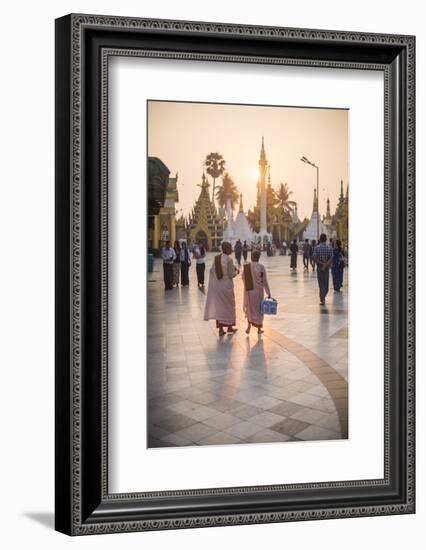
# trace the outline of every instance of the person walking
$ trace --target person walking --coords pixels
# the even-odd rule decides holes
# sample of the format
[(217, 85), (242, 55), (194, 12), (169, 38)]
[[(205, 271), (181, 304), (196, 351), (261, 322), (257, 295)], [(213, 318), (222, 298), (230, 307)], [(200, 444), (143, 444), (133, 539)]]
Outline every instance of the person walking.
[(182, 242), (182, 245), (180, 253), (181, 280), (181, 285), (184, 287), (189, 285), (189, 269), (191, 262), (189, 253), (186, 242)]
[(176, 253), (172, 247), (170, 241), (166, 241), (165, 247), (162, 249), (161, 256), (163, 260), (163, 272), (165, 291), (173, 289), (173, 264), (176, 257)]
[(315, 239), (311, 241), (311, 247), (310, 260), (310, 264), (312, 268), (312, 271), (315, 271), (315, 262), (313, 258), (313, 253), (316, 245), (316, 241)]
[(243, 244), (242, 251), (242, 252), (244, 263), (247, 261), (248, 252), (249, 248), (246, 239)]
[(196, 261), (196, 270), (198, 287), (204, 287), (205, 265), (205, 258), (206, 254), (205, 249), (201, 242), (194, 248), (194, 252), (193, 256)]
[(207, 295), (204, 312), (204, 320), (216, 319), (216, 326), (219, 330), (219, 337), (225, 334), (224, 328), (227, 327), (227, 333), (233, 333), (238, 330), (233, 326), (236, 324), (236, 308), (233, 279), (240, 272), (234, 266), (231, 256), (232, 252), (232, 245), (228, 242), (224, 241), (222, 244), (222, 253), (215, 256), (214, 260), (209, 273), (209, 281)]
[(305, 241), (302, 247), (303, 255), (303, 261), (304, 271), (309, 271), (309, 264), (311, 253), (311, 246), (308, 239), (305, 239)]
[(345, 254), (342, 248), (340, 240), (336, 240), (335, 245), (333, 249), (333, 258), (331, 266), (332, 275), (334, 291), (336, 292), (340, 292), (343, 285), (343, 276), (345, 264), (344, 258)]
[(283, 251), (283, 255), (286, 256), (287, 254), (287, 242), (285, 241), (282, 242)]
[(251, 262), (244, 265), (242, 276), (244, 285), (243, 306), (243, 310), (246, 316), (248, 324), (245, 334), (249, 334), (252, 325), (258, 329), (258, 335), (263, 334), (263, 319), (264, 317), (261, 305), (265, 291), (269, 299), (271, 295), (265, 268), (259, 261), (260, 255), (259, 251), (255, 250), (251, 254)]
[(238, 267), (242, 266), (241, 265), (242, 247), (242, 245), (240, 239), (238, 239), (234, 247), (235, 256), (237, 261)]
[(295, 238), (290, 245), (290, 266), (293, 271), (297, 269), (297, 256), (299, 249)]
[(314, 248), (313, 258), (317, 265), (317, 276), (319, 289), (320, 305), (325, 305), (325, 299), (327, 295), (329, 287), (329, 271), (333, 258), (333, 251), (331, 247), (326, 244), (327, 238), (324, 233), (320, 235), (319, 244)]
[(174, 249), (176, 256), (176, 257), (173, 263), (173, 286), (177, 287), (179, 286), (180, 272), (180, 253), (181, 249), (179, 241), (175, 241), (173, 249)]

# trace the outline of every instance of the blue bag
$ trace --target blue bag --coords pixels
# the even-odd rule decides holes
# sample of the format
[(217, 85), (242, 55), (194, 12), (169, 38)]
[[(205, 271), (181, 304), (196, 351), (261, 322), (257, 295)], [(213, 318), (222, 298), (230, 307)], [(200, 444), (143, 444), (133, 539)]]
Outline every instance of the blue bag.
[(278, 303), (275, 299), (271, 298), (268, 298), (261, 301), (261, 311), (266, 315), (276, 315), (277, 313), (277, 309)]

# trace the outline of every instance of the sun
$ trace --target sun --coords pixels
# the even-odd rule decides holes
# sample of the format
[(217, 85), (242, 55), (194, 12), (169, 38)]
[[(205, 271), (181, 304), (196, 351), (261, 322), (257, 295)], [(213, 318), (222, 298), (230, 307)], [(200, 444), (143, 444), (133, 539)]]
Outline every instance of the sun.
[(252, 169), (250, 173), (250, 181), (251, 181), (257, 184), (259, 177), (259, 173), (258, 169)]

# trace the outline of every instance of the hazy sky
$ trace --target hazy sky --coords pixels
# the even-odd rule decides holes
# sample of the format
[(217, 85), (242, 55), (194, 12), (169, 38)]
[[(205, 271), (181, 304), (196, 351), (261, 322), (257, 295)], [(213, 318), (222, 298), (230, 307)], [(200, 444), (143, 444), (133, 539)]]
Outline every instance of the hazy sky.
[(177, 210), (187, 216), (199, 194), (204, 160), (209, 152), (219, 152), (226, 161), (226, 168), (242, 195), (245, 212), (255, 204), (258, 167), (262, 135), (264, 136), (266, 156), (271, 166), (271, 184), (276, 190), (281, 182), (287, 182), (293, 193), (290, 197), (297, 202), (299, 218), (310, 217), (312, 211), (313, 191), (316, 181), (316, 169), (301, 162), (300, 157), (305, 156), (320, 167), (320, 215), (325, 214), (326, 198), (330, 196), (331, 210), (333, 214), (340, 191), (340, 180), (343, 179), (345, 189), (348, 182), (348, 111), (339, 109), (323, 109), (215, 104), (150, 101), (148, 105), (148, 155), (160, 158), (170, 170), (172, 175), (179, 173), (178, 185), (179, 199)]

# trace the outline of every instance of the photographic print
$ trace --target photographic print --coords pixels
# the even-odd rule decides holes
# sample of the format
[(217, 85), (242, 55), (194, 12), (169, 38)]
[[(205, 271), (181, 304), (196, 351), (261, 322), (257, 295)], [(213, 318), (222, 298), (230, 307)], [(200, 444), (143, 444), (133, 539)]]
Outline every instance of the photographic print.
[[(70, 535), (79, 535), (415, 513), (415, 284), (414, 280), (415, 140), (415, 36), (73, 14), (55, 21), (55, 501), (55, 529)], [(366, 235), (373, 235), (373, 249), (366, 247)]]
[(348, 207), (348, 109), (335, 109), (156, 101), (148, 101), (148, 274), (147, 303), (148, 349), (147, 372), (148, 404), (148, 448), (348, 439), (348, 283), (349, 261)]

